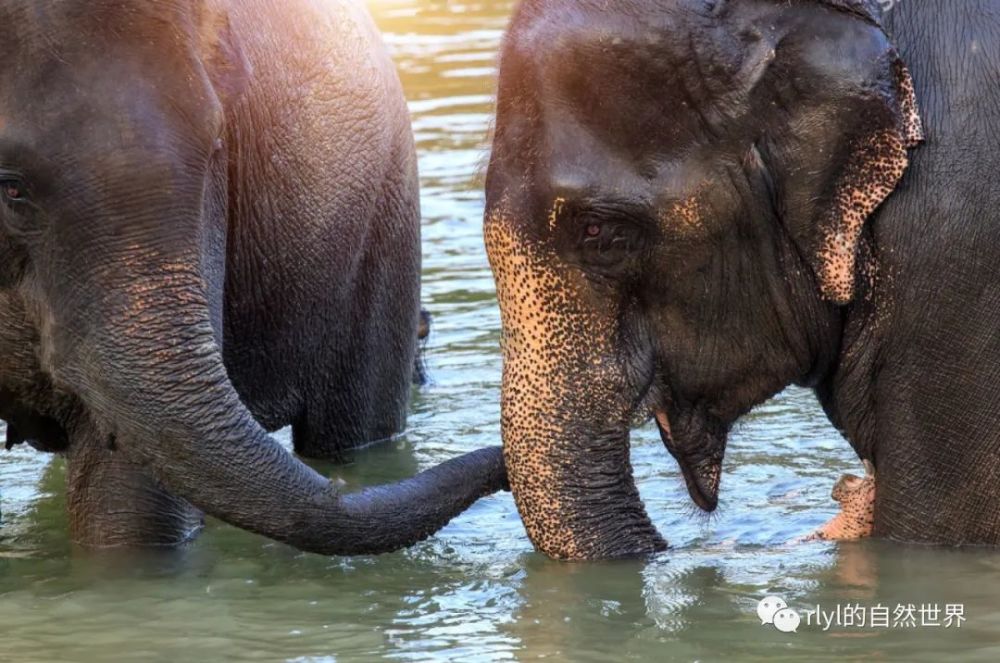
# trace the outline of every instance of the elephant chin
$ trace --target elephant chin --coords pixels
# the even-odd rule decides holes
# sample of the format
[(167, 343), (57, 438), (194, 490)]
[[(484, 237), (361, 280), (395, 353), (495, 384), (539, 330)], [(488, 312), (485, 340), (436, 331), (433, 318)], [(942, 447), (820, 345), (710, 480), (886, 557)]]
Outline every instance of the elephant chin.
[(655, 411), (655, 417), (661, 438), (666, 448), (677, 461), (680, 467), (687, 489), (692, 500), (703, 511), (710, 513), (717, 509), (721, 478), (722, 460), (721, 456), (685, 452), (686, 445), (679, 444), (673, 433), (669, 417), (664, 409)]

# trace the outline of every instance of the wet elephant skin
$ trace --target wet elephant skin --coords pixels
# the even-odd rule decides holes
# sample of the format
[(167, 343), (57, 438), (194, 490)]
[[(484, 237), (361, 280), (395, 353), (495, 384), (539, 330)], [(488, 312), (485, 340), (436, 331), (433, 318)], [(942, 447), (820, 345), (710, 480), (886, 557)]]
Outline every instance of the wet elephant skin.
[(166, 545), (187, 539), (205, 511), (237, 526), (326, 555), (390, 551), (429, 536), (478, 498), (505, 485), (499, 449), (483, 450), (443, 464), (400, 484), (346, 494), (285, 451), (267, 432), (291, 424), (297, 453), (340, 461), (353, 446), (390, 437), (403, 429), (418, 337), (420, 252), (416, 167), (412, 135), (399, 81), (363, 4), (350, 0), (327, 2), (76, 0), (0, 0), (0, 23), (8, 29), (0, 46), (0, 321), (0, 409), (14, 441), (66, 452), (70, 462), (68, 497), (74, 538), (90, 546)]
[(504, 325), (503, 435), (507, 465), (516, 501), (535, 546), (555, 558), (581, 559), (650, 553), (665, 547), (638, 498), (628, 460), (629, 428), (654, 417), (668, 452), (678, 461), (693, 502), (709, 512), (717, 507), (727, 435), (739, 417), (792, 383), (813, 388), (834, 424), (879, 473), (874, 532), (882, 537), (941, 543), (1000, 543), (1000, 516), (996, 488), (1000, 473), (1000, 334), (1000, 293), (994, 267), (1000, 260), (1000, 157), (989, 135), (1000, 122), (995, 72), (1000, 61), (1000, 10), (991, 2), (901, 2), (883, 17), (878, 3), (865, 0), (634, 0), (618, 3), (525, 0), (515, 14), (501, 54), (496, 131), (487, 182), (486, 242), (496, 278)]

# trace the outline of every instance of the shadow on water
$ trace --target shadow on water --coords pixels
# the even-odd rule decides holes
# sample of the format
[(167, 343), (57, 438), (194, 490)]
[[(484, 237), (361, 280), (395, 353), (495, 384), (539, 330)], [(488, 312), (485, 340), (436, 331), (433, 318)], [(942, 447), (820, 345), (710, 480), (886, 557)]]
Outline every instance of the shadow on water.
[[(633, 461), (642, 497), (674, 549), (652, 559), (596, 564), (558, 564), (533, 553), (509, 494), (484, 499), (433, 539), (401, 553), (375, 558), (330, 559), (307, 555), (212, 521), (198, 541), (179, 551), (137, 554), (82, 551), (67, 540), (62, 464), (22, 449), (0, 456), (3, 519), (0, 528), (0, 661), (200, 660), (493, 660), (542, 658), (578, 661), (637, 660), (839, 661), (850, 660), (999, 660), (1000, 611), (994, 595), (1000, 584), (1000, 556), (989, 550), (944, 550), (879, 543), (788, 545), (788, 541), (811, 531), (835, 513), (829, 490), (842, 472), (861, 470), (848, 445), (830, 428), (809, 392), (792, 390), (755, 411), (733, 435), (723, 480), (720, 514), (709, 520), (694, 513), (675, 466), (649, 426), (634, 434)], [(499, 322), (493, 284), (483, 248), (481, 174), (490, 128), (496, 52), (512, 3), (374, 0), (370, 4), (396, 60), (411, 104), (423, 182), (425, 303), (435, 318), (427, 355), (432, 384), (415, 392), (408, 435), (358, 453), (349, 466), (316, 466), (355, 487), (407, 477), (447, 458), (499, 441)], [(792, 635), (759, 625), (757, 601), (774, 593), (799, 611), (839, 605), (964, 604), (967, 621), (962, 628), (830, 629), (804, 625)]]

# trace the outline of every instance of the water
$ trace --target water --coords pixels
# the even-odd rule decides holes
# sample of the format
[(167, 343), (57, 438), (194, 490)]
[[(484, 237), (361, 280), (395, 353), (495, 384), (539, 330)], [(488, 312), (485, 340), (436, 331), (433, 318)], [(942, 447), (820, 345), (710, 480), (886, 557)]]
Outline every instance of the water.
[[(907, 547), (878, 542), (787, 545), (789, 540), (813, 530), (836, 512), (828, 493), (841, 472), (862, 470), (846, 443), (830, 428), (809, 393), (793, 390), (753, 414), (732, 438), (720, 513), (709, 520), (693, 512), (678, 472), (651, 429), (637, 431), (633, 453), (638, 482), (651, 514), (675, 548), (653, 560), (577, 565), (553, 563), (532, 551), (508, 494), (484, 500), (431, 540), (405, 552), (378, 558), (330, 559), (305, 554), (214, 522), (185, 552), (136, 555), (89, 554), (74, 548), (67, 539), (62, 464), (24, 449), (0, 456), (4, 517), (0, 538), (0, 661), (217, 660), (311, 661), (402, 660), (706, 660), (937, 660), (946, 654), (957, 660), (1000, 660), (1000, 612), (994, 597), (1000, 585), (1000, 557), (991, 551), (960, 551)], [(511, 3), (378, 0), (371, 5), (400, 66), (414, 116), (424, 186), (426, 301), (436, 320), (428, 357), (434, 383), (416, 393), (410, 432), (388, 447), (366, 451), (349, 467), (328, 469), (357, 485), (395, 480), (462, 452), (499, 442), (499, 320), (481, 236), (481, 177), (491, 113), (495, 54)], [(961, 629), (822, 629), (804, 624), (796, 635), (760, 627), (754, 607), (765, 594), (780, 594), (795, 608), (844, 605), (963, 604), (967, 620)]]

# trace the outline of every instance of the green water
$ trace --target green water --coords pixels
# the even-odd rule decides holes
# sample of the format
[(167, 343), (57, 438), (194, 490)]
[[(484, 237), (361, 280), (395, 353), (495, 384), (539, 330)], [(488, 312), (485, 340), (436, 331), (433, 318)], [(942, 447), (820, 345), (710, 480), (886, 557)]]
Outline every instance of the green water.
[[(881, 543), (787, 545), (835, 514), (828, 492), (842, 471), (861, 471), (847, 444), (829, 427), (809, 393), (794, 390), (757, 411), (733, 435), (719, 514), (708, 520), (692, 509), (676, 469), (650, 428), (636, 432), (633, 455), (639, 486), (653, 517), (675, 548), (653, 560), (583, 565), (554, 564), (532, 551), (508, 494), (484, 500), (433, 539), (406, 552), (377, 558), (330, 559), (307, 555), (214, 522), (190, 549), (171, 554), (95, 554), (75, 549), (67, 539), (62, 464), (24, 449), (0, 456), (3, 520), (0, 535), (0, 661), (235, 660), (293, 661), (422, 660), (521, 660), (545, 657), (557, 661), (651, 660), (655, 661), (1000, 660), (1000, 556), (992, 551), (959, 551), (906, 547)], [(413, 112), (424, 185), (426, 301), (436, 320), (428, 357), (434, 383), (415, 394), (410, 433), (388, 447), (366, 451), (348, 468), (322, 468), (357, 485), (401, 478), (456, 454), (498, 442), (499, 322), (481, 235), (481, 176), (490, 121), (495, 54), (511, 4), (382, 0), (371, 4), (401, 70)], [(761, 627), (755, 613), (759, 598), (777, 593), (796, 609), (835, 605), (963, 604), (967, 620), (961, 628), (821, 628), (804, 624), (792, 635)]]

